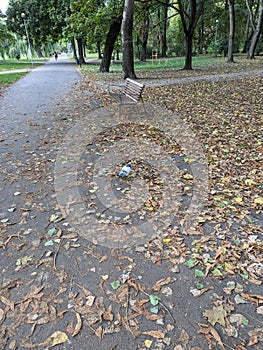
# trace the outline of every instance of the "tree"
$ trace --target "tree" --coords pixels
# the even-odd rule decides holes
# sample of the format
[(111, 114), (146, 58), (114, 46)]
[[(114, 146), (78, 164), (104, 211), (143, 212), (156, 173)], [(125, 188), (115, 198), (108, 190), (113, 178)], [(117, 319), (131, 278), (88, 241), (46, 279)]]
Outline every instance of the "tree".
[(121, 29), (121, 24), (122, 18), (120, 15), (119, 17), (114, 19), (110, 26), (106, 39), (103, 56), (100, 67), (100, 72), (109, 72), (110, 65), (115, 42), (119, 34)]
[(162, 48), (161, 55), (162, 57), (166, 57), (167, 55), (167, 34), (168, 16), (168, 12), (170, 0), (165, 0), (165, 2), (163, 6), (163, 23), (162, 40)]
[(5, 59), (5, 55), (8, 55), (11, 47), (15, 42), (15, 38), (14, 37), (7, 29), (5, 17), (0, 10), (0, 55), (1, 55), (3, 59)]
[(133, 36), (133, 28), (134, 6), (134, 0), (125, 0), (123, 12), (122, 25), (121, 24), (122, 39), (123, 67), (124, 79), (128, 78), (128, 77), (132, 78), (136, 78), (134, 67)]
[(68, 17), (69, 11), (70, 0), (47, 0), (44, 2), (36, 0), (10, 0), (7, 12), (7, 25), (9, 30), (21, 36), (24, 36), (24, 30), (23, 21), (21, 17), (21, 13), (25, 13), (26, 17), (27, 25), (31, 43), (40, 50), (52, 41), (54, 43), (63, 37), (63, 29), (66, 24), (66, 18)]
[(248, 58), (252, 59), (255, 58), (255, 53), (256, 47), (260, 37), (263, 27), (263, 0), (260, 0), (259, 12), (257, 25), (255, 29), (252, 37), (251, 42), (248, 53)]
[(229, 0), (229, 32), (228, 51), (228, 57), (227, 62), (232, 63), (234, 62), (233, 54), (234, 50), (234, 45), (235, 27), (235, 7), (234, 0)]
[(179, 13), (181, 19), (183, 30), (184, 30), (186, 47), (185, 60), (184, 70), (192, 70), (192, 56), (193, 42), (194, 32), (199, 19), (203, 10), (205, 0), (178, 0), (178, 8), (176, 8)]

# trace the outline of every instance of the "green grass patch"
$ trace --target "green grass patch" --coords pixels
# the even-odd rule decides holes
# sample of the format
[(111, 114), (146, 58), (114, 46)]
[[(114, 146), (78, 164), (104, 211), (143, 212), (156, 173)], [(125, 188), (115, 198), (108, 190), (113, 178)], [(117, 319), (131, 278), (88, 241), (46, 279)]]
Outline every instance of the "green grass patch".
[(22, 77), (26, 75), (28, 73), (26, 72), (19, 72), (21, 73), (16, 73), (4, 74), (0, 75), (0, 86), (6, 86), (11, 84), (18, 80)]
[[(14, 70), (28, 68), (32, 68), (32, 64), (31, 61), (27, 60), (18, 60), (20, 61), (14, 60), (0, 60), (0, 72), (11, 70)], [(41, 62), (40, 60), (36, 62), (34, 61), (33, 67), (36, 67), (41, 65), (44, 60), (42, 58)]]
[[(243, 55), (239, 55), (235, 56), (234, 63), (228, 63), (225, 57), (219, 56), (216, 57), (211, 55), (206, 56), (197, 56), (193, 57), (192, 64), (193, 70), (183, 70), (185, 61), (184, 57), (178, 57), (159, 59), (156, 63), (149, 58), (146, 62), (136, 61), (135, 64), (135, 72), (138, 79), (154, 79), (156, 80), (161, 79), (180, 78), (198, 76), (207, 74), (212, 75), (226, 74), (235, 72), (262, 69), (263, 57), (258, 55), (256, 60), (249, 60)], [(123, 74), (121, 60), (120, 62), (112, 63), (110, 67), (110, 73), (103, 73), (99, 72), (99, 66), (100, 62), (98, 59), (95, 63), (91, 62), (81, 67), (81, 71), (84, 77), (88, 79), (110, 81), (115, 81), (123, 78)]]
[[(235, 58), (235, 62), (233, 65), (226, 62), (226, 58), (222, 56), (217, 56), (217, 57), (206, 55), (208, 56), (194, 56), (192, 59), (192, 63), (193, 69), (211, 70), (209, 69), (214, 68), (225, 70), (225, 69), (229, 70), (230, 65), (231, 65), (231, 70), (234, 70), (240, 68), (240, 65), (249, 67), (251, 64), (251, 60), (249, 60), (243, 55), (237, 55)], [(147, 59), (147, 62), (135, 61), (135, 70), (148, 70), (171, 69), (183, 69), (185, 62), (185, 57), (173, 57), (171, 58), (161, 58), (157, 60)], [(87, 65), (83, 65), (82, 68), (83, 70), (87, 69), (89, 70), (98, 71), (99, 61), (95, 63), (88, 63)], [(122, 67), (121, 62), (112, 62), (110, 69), (112, 71), (122, 71)], [(262, 58), (257, 61), (261, 61), (262, 65)]]

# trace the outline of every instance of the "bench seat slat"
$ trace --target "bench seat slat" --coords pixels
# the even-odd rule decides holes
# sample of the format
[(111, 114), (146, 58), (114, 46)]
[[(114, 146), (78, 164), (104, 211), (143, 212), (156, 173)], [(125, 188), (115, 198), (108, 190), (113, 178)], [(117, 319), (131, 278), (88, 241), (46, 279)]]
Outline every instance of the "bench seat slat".
[(125, 85), (122, 90), (121, 93), (114, 93), (114, 92), (110, 90), (110, 85), (109, 88), (109, 92), (111, 96), (121, 104), (124, 103), (136, 103), (140, 101), (140, 99), (143, 103), (142, 97), (142, 93), (145, 86), (129, 78), (127, 78), (125, 84)]

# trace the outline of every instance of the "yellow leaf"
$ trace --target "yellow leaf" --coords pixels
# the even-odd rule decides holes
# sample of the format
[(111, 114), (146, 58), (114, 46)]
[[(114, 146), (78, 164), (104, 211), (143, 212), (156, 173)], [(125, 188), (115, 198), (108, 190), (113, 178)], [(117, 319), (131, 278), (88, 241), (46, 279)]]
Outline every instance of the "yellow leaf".
[(59, 331), (57, 331), (53, 333), (50, 337), (52, 339), (52, 343), (51, 345), (52, 347), (56, 345), (61, 344), (67, 341), (68, 339), (68, 337), (66, 333)]
[(230, 273), (233, 274), (234, 274), (235, 267), (232, 265), (226, 262), (225, 261), (224, 266), (225, 270)]
[(194, 179), (193, 175), (189, 174), (185, 174), (184, 176), (183, 174), (183, 178), (187, 180), (190, 180)]
[(150, 348), (152, 344), (152, 340), (147, 340), (149, 339), (145, 340), (145, 342), (144, 342), (146, 347), (149, 348)]
[(250, 186), (256, 183), (251, 179), (245, 179), (244, 183), (245, 181), (245, 185)]
[(254, 203), (256, 204), (263, 205), (263, 197), (258, 197), (254, 199)]
[(163, 241), (163, 243), (167, 243), (171, 242), (172, 239), (170, 238), (164, 238)]
[(240, 197), (236, 197), (238, 198), (234, 198), (235, 202), (240, 203), (244, 202), (242, 201), (244, 200)]

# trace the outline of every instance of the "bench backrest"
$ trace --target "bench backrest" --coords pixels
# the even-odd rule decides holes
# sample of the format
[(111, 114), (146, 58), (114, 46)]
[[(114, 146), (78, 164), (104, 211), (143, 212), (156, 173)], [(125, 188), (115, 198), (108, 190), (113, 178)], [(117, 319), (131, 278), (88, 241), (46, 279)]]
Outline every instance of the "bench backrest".
[(135, 102), (138, 102), (141, 98), (142, 100), (142, 93), (145, 86), (129, 78), (127, 78), (126, 81), (126, 83), (124, 87), (123, 94)]

